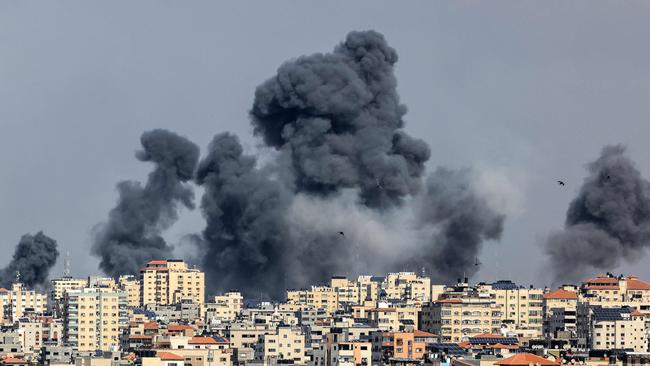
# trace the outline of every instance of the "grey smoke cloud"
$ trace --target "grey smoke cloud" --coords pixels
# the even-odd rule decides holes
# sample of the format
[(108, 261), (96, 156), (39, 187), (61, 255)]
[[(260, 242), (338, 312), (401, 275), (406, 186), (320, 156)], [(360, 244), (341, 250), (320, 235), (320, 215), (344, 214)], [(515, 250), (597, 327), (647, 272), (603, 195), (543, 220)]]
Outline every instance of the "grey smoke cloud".
[(23, 235), (16, 247), (10, 263), (0, 271), (1, 286), (8, 287), (13, 283), (16, 277), (16, 273), (20, 272), (20, 281), (29, 287), (38, 287), (47, 285), (48, 276), (51, 269), (56, 263), (59, 254), (56, 241), (39, 231), (36, 235), (27, 234)]
[[(403, 132), (405, 108), (399, 101), (393, 69), (398, 56), (378, 32), (350, 32), (333, 53), (300, 57), (281, 66), (276, 76), (257, 87), (251, 115), (255, 133), (261, 136), (266, 144), (279, 150), (278, 158), (265, 166), (259, 166), (254, 156), (246, 155), (237, 137), (228, 133), (215, 136), (198, 168), (196, 182), (206, 189), (201, 205), (207, 224), (199, 243), (210, 290), (219, 291), (237, 288), (247, 296), (265, 294), (274, 298), (282, 298), (286, 289), (321, 283), (334, 274), (355, 274), (425, 268), (442, 280), (451, 282), (458, 274), (475, 272), (474, 260), (485, 240), (499, 239), (504, 218), (475, 187), (470, 170), (439, 169), (427, 180), (426, 191), (421, 189), (425, 163), (431, 153), (426, 143)], [(403, 258), (404, 252), (418, 253), (418, 258)], [(390, 223), (396, 216), (403, 225), (397, 228)], [(377, 233), (391, 233), (379, 239)]]
[(215, 136), (208, 148), (207, 154), (199, 164), (196, 181), (206, 189), (201, 205), (207, 224), (203, 237), (199, 244), (203, 252), (203, 267), (206, 272), (208, 289), (221, 291), (236, 288), (253, 297), (261, 293), (276, 297), (280, 297), (286, 283), (287, 259), (292, 253), (288, 251), (287, 224), (283, 218), (291, 199), (291, 193), (279, 182), (271, 179), (269, 171), (256, 168), (256, 160), (253, 156), (245, 155), (237, 137), (227, 132)]
[(587, 166), (589, 174), (585, 179), (578, 195), (570, 204), (567, 212), (564, 230), (553, 233), (548, 238), (546, 250), (556, 281), (569, 280), (579, 280), (593, 269), (611, 270), (622, 260), (630, 262), (641, 257), (650, 243), (650, 182), (643, 178), (633, 162), (627, 155), (622, 145), (604, 147), (599, 158)]
[(336, 47), (332, 53), (303, 56), (282, 65), (276, 75), (257, 87), (251, 114), (255, 133), (263, 137), (265, 143), (290, 155), (292, 173), (297, 190), (322, 195), (329, 195), (345, 188), (359, 187), (361, 200), (368, 206), (385, 208), (400, 204), (406, 196), (419, 192), (425, 162), (429, 159), (430, 150), (424, 141), (408, 136), (403, 130), (406, 107), (400, 103), (394, 71), (394, 66), (398, 59), (396, 51), (388, 45), (382, 35), (373, 31), (349, 33), (345, 41)]
[(194, 209), (192, 188), (184, 183), (192, 179), (199, 156), (199, 148), (189, 140), (172, 132), (161, 129), (155, 129), (142, 134), (141, 139), (142, 150), (136, 152), (136, 157), (143, 162), (152, 162), (155, 168), (149, 175), (145, 185), (135, 181), (121, 181), (117, 186), (119, 197), (116, 206), (111, 210), (107, 221), (98, 227), (92, 249), (93, 253), (101, 258), (100, 268), (106, 273), (112, 276), (124, 274), (137, 274), (144, 263), (152, 259), (169, 258), (172, 249), (161, 236), (162, 232), (175, 222), (178, 216), (178, 209), (183, 206), (189, 209)]
[(439, 168), (427, 178), (425, 192), (417, 199), (418, 223), (421, 228), (430, 232), (428, 239), (423, 242), (422, 246), (410, 263), (424, 268), (435, 280), (445, 283), (449, 283), (465, 276), (471, 276), (478, 271), (477, 261), (483, 242), (490, 240), (499, 240), (502, 233), (505, 215), (496, 210), (476, 188), (476, 178), (469, 169), (452, 170), (447, 168)]

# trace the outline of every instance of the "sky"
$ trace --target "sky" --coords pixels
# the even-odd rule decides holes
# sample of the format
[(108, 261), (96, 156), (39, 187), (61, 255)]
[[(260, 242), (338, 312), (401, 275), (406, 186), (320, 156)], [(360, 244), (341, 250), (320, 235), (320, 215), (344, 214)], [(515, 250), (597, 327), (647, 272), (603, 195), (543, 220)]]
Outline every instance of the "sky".
[[(134, 158), (142, 131), (159, 127), (172, 130), (195, 141), (204, 150), (213, 135), (226, 130), (238, 134), (249, 152), (259, 151), (248, 116), (256, 86), (274, 74), (283, 61), (305, 54), (330, 51), (351, 30), (373, 29), (381, 32), (400, 57), (396, 70), (402, 102), (408, 106), (406, 131), (431, 145), (430, 172), (437, 166), (470, 167), (486, 173), (488, 188), (500, 192), (507, 215), (502, 241), (485, 245), (481, 254), (482, 268), (472, 281), (510, 278), (521, 284), (545, 285), (549, 279), (543, 244), (550, 232), (562, 228), (566, 210), (586, 174), (585, 164), (597, 158), (603, 145), (622, 143), (645, 176), (650, 178), (650, 102), (650, 3), (643, 1), (586, 1), (476, 1), (348, 2), (248, 1), (214, 2), (131, 1), (0, 2), (0, 251), (0, 266), (7, 262), (21, 235), (41, 230), (58, 241), (61, 253), (70, 252), (72, 275), (83, 276), (98, 272), (98, 260), (90, 255), (93, 227), (105, 220), (117, 197), (115, 183), (125, 179), (145, 180), (151, 166)], [(199, 210), (183, 212), (180, 220), (164, 235), (173, 244), (188, 234), (200, 232), (205, 224)], [(634, 273), (650, 280), (649, 256), (611, 270), (617, 273)], [(51, 275), (62, 275), (63, 255)], [(567, 183), (563, 188), (555, 183), (559, 178)]]

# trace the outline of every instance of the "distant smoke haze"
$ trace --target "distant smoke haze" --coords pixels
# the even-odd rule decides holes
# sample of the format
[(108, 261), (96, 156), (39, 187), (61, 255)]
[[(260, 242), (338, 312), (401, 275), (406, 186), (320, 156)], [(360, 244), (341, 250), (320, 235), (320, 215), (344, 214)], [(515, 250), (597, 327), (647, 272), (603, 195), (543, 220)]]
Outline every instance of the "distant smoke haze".
[(632, 262), (641, 258), (650, 244), (650, 182), (644, 179), (621, 145), (603, 147), (600, 157), (588, 165), (589, 174), (585, 179), (577, 197), (569, 205), (564, 230), (552, 233), (548, 239), (546, 249), (556, 282), (580, 280), (595, 270), (612, 270), (623, 261)]

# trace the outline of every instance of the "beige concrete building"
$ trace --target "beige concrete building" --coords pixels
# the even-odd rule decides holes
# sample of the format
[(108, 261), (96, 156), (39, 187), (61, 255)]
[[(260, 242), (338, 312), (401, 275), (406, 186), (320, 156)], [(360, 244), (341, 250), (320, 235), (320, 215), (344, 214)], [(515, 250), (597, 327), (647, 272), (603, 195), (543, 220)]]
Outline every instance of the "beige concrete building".
[(580, 288), (580, 301), (588, 303), (590, 306), (613, 307), (618, 307), (627, 306), (634, 307), (645, 314), (650, 314), (650, 284), (642, 280), (635, 276), (615, 276), (610, 274), (596, 276), (583, 282)]
[(43, 334), (43, 326), (42, 322), (21, 320), (16, 323), (17, 332), (20, 337), (20, 341), (24, 352), (39, 352), (42, 344)]
[(510, 281), (498, 281), (491, 284), (478, 285), (478, 289), (480, 293), (488, 293), (490, 299), (494, 300), (496, 306), (499, 310), (500, 320), (509, 330), (519, 333), (524, 333), (538, 337), (542, 335), (543, 327), (544, 306), (543, 303), (544, 289), (540, 288), (526, 287), (521, 287)]
[(647, 342), (643, 314), (637, 310), (629, 308), (603, 308), (597, 307), (591, 309), (591, 330), (590, 328), (591, 340), (590, 345), (592, 349), (606, 350), (613, 349), (625, 349), (630, 348), (637, 352), (643, 352), (647, 351)]
[(412, 301), (421, 304), (431, 301), (431, 282), (430, 278), (417, 276), (414, 272), (400, 272), (398, 273), (389, 273), (386, 277), (382, 284), (382, 290), (385, 292), (387, 300)]
[(53, 305), (58, 314), (61, 314), (61, 306), (63, 303), (65, 292), (68, 290), (82, 289), (81, 288), (87, 287), (88, 280), (83, 278), (74, 278), (69, 276), (65, 276), (57, 279), (51, 279), (52, 291), (50, 297)]
[(431, 333), (440, 335), (442, 342), (452, 342), (456, 343), (464, 341), (473, 336), (484, 333), (499, 333), (501, 325), (501, 317), (500, 310), (493, 301), (477, 299), (443, 299), (424, 305), (420, 314), (419, 329)]
[(119, 347), (122, 330), (128, 325), (127, 296), (125, 292), (116, 292), (107, 288), (86, 288), (78, 290), (70, 290), (65, 293), (64, 326), (64, 341), (78, 351), (92, 351), (96, 350), (109, 351)]
[(141, 296), (140, 292), (141, 286), (140, 282), (135, 276), (131, 275), (121, 275), (118, 280), (118, 288), (123, 291), (127, 294), (127, 303), (129, 307), (136, 307), (140, 306), (140, 302)]
[(24, 316), (28, 311), (36, 314), (40, 314), (44, 313), (47, 307), (47, 295), (39, 293), (33, 290), (29, 290), (21, 283), (13, 283), (10, 291), (0, 287), (0, 304), (2, 304), (2, 311), (0, 314), (0, 320), (6, 323), (12, 323)]
[(241, 311), (243, 307), (243, 297), (240, 292), (232, 291), (224, 294), (215, 296), (212, 302), (206, 303), (201, 305), (201, 313), (204, 320), (209, 323), (231, 321), (235, 320), (237, 316)]
[(276, 329), (275, 334), (267, 334), (263, 335), (256, 351), (256, 359), (263, 361), (264, 365), (274, 364), (281, 360), (284, 361), (293, 361), (294, 364), (306, 364), (308, 360), (305, 351), (305, 337), (300, 328), (281, 326)]
[(141, 284), (141, 305), (157, 304), (164, 305), (179, 303), (182, 300), (190, 300), (194, 303), (203, 304), (205, 299), (205, 279), (204, 272), (194, 268), (188, 268), (187, 264), (181, 260), (155, 260), (147, 263), (145, 267), (141, 270), (141, 276), (140, 280)]
[(291, 290), (287, 291), (287, 302), (290, 304), (295, 304), (302, 305), (306, 308), (320, 309), (324, 310), (329, 314), (336, 312), (338, 305), (337, 298), (337, 294), (330, 286), (313, 286), (308, 290)]

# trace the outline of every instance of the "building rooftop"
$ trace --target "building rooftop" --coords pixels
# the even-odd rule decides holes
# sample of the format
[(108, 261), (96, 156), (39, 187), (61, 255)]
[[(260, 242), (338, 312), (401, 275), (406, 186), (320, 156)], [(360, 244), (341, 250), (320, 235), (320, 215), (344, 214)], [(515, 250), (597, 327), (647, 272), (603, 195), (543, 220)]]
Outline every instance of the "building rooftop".
[(545, 299), (566, 299), (577, 300), (577, 293), (573, 291), (569, 291), (561, 288), (554, 291), (544, 294), (543, 297)]
[(525, 366), (534, 365), (545, 366), (558, 365), (558, 363), (542, 357), (529, 353), (519, 353), (500, 361), (496, 362), (495, 365), (512, 366)]

